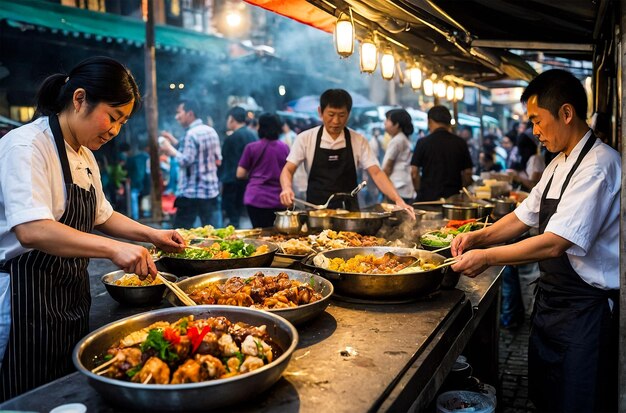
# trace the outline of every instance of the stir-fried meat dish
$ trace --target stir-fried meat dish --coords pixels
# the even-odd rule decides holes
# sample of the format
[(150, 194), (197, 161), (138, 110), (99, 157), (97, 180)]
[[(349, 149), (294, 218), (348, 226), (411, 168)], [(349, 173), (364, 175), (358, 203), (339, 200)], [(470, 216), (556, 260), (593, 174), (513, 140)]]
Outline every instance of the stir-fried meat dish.
[(231, 305), (267, 309), (287, 308), (319, 301), (323, 297), (309, 285), (296, 280), (290, 280), (288, 274), (282, 272), (275, 276), (265, 276), (262, 272), (258, 272), (251, 277), (245, 279), (240, 277), (233, 277), (224, 282), (215, 282), (194, 291), (189, 296), (198, 304), (208, 304)]
[(314, 235), (295, 237), (290, 238), (284, 235), (275, 235), (262, 238), (276, 243), (281, 247), (281, 252), (292, 255), (304, 255), (320, 251), (351, 247), (363, 247), (384, 245), (387, 240), (373, 236), (361, 235), (355, 232), (347, 231), (343, 231), (323, 230), (319, 235)]
[(180, 319), (174, 323), (158, 322), (144, 329), (129, 334), (109, 349), (103, 359), (104, 363), (94, 369), (94, 373), (112, 378), (146, 384), (174, 384), (191, 383), (230, 377), (252, 371), (270, 363), (282, 353), (269, 337), (264, 326), (257, 327), (242, 323), (233, 324), (223, 316), (197, 320), (191, 315)]

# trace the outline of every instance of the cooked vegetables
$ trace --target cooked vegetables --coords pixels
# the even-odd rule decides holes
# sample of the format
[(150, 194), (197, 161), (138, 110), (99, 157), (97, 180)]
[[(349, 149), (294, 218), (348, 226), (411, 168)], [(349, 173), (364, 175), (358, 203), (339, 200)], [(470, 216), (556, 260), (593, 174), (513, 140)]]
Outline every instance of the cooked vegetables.
[(234, 235), (235, 233), (235, 227), (231, 225), (224, 228), (217, 228), (217, 229), (210, 225), (206, 225), (206, 226), (188, 229), (180, 228), (176, 230), (186, 241), (189, 241), (196, 238), (216, 238), (225, 239)]
[(157, 255), (167, 257), (197, 260), (218, 259), (241, 258), (259, 255), (266, 253), (270, 250), (267, 245), (261, 245), (258, 248), (241, 240), (223, 240), (219, 241), (206, 241), (206, 247), (204, 242), (196, 246), (190, 247), (179, 253), (170, 253), (159, 251)]
[[(400, 272), (405, 268), (410, 265), (414, 272), (427, 271), (435, 267), (437, 265), (412, 256), (400, 256), (387, 252), (382, 257), (377, 257), (372, 254), (363, 255), (359, 254), (346, 260), (342, 258), (328, 258), (321, 254), (315, 257), (314, 263), (319, 267), (339, 272), (361, 273), (368, 274), (392, 274)], [(416, 261), (421, 261), (414, 265)]]

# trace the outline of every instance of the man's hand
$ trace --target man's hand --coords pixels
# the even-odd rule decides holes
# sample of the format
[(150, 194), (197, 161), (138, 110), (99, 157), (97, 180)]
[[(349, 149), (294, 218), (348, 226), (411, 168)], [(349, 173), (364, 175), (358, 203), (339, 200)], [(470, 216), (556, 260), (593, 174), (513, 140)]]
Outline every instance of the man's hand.
[(451, 252), (454, 257), (461, 255), (476, 245), (479, 234), (477, 230), (472, 232), (462, 233), (457, 235), (453, 240), (451, 244)]
[(124, 271), (128, 273), (133, 273), (139, 276), (141, 280), (145, 279), (149, 274), (153, 278), (157, 275), (157, 270), (149, 251), (143, 246), (121, 242), (118, 242), (113, 251), (113, 253), (110, 257), (111, 261)]
[(484, 271), (489, 267), (488, 256), (487, 250), (479, 249), (475, 249), (467, 252), (457, 257), (457, 263), (451, 266), (452, 270), (466, 276), (473, 278), (475, 277)]
[(415, 212), (413, 207), (407, 204), (406, 203), (402, 198), (398, 198), (397, 202), (396, 200), (396, 205), (400, 207), (410, 216), (412, 220), (416, 220), (416, 217)]
[(186, 244), (183, 238), (177, 231), (173, 230), (154, 230), (150, 237), (150, 241), (159, 249), (168, 252), (180, 252), (185, 248)]
[(283, 205), (287, 207), (290, 207), (293, 203), (295, 198), (295, 194), (291, 188), (287, 188), (289, 189), (283, 189), (281, 193), (280, 194), (280, 200)]

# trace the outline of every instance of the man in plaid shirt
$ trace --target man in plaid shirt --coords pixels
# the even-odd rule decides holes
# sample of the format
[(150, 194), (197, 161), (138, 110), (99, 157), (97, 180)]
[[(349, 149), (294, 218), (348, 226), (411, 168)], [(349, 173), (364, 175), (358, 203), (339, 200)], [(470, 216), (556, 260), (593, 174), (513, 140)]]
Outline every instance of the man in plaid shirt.
[(190, 100), (182, 100), (177, 107), (176, 119), (186, 130), (185, 136), (180, 140), (178, 149), (174, 148), (169, 141), (164, 141), (161, 146), (162, 151), (169, 156), (175, 157), (179, 165), (177, 197), (174, 205), (177, 209), (174, 222), (174, 228), (193, 228), (196, 217), (200, 218), (201, 225), (221, 226), (221, 209), (219, 201), (219, 183), (217, 175), (217, 170), (222, 158), (219, 138), (215, 130), (211, 127), (202, 123), (200, 116), (200, 108), (197, 102)]

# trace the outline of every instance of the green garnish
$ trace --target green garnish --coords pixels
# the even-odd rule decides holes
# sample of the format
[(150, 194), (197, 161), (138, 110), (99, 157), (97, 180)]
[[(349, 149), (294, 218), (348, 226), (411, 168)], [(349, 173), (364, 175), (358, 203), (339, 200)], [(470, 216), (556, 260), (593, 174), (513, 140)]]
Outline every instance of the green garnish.
[(313, 288), (315, 287), (315, 281), (313, 277), (311, 275), (309, 282), (310, 287)]
[(257, 356), (259, 356), (264, 362), (266, 361), (266, 357), (263, 348), (263, 346), (260, 341), (253, 337), (253, 341), (254, 341), (257, 348)]
[(114, 356), (112, 354), (108, 354), (104, 356), (103, 359), (104, 361), (108, 361), (112, 359)]
[(143, 365), (141, 364), (131, 368), (126, 371), (126, 375), (130, 378), (131, 378), (135, 375), (142, 369)]
[(157, 353), (158, 357), (162, 360), (168, 362), (172, 362), (178, 360), (179, 356), (174, 352), (170, 349), (171, 343), (164, 338), (163, 331), (159, 329), (153, 329), (149, 331), (148, 336), (145, 341), (141, 345), (141, 349), (143, 353), (148, 349), (154, 349)]

